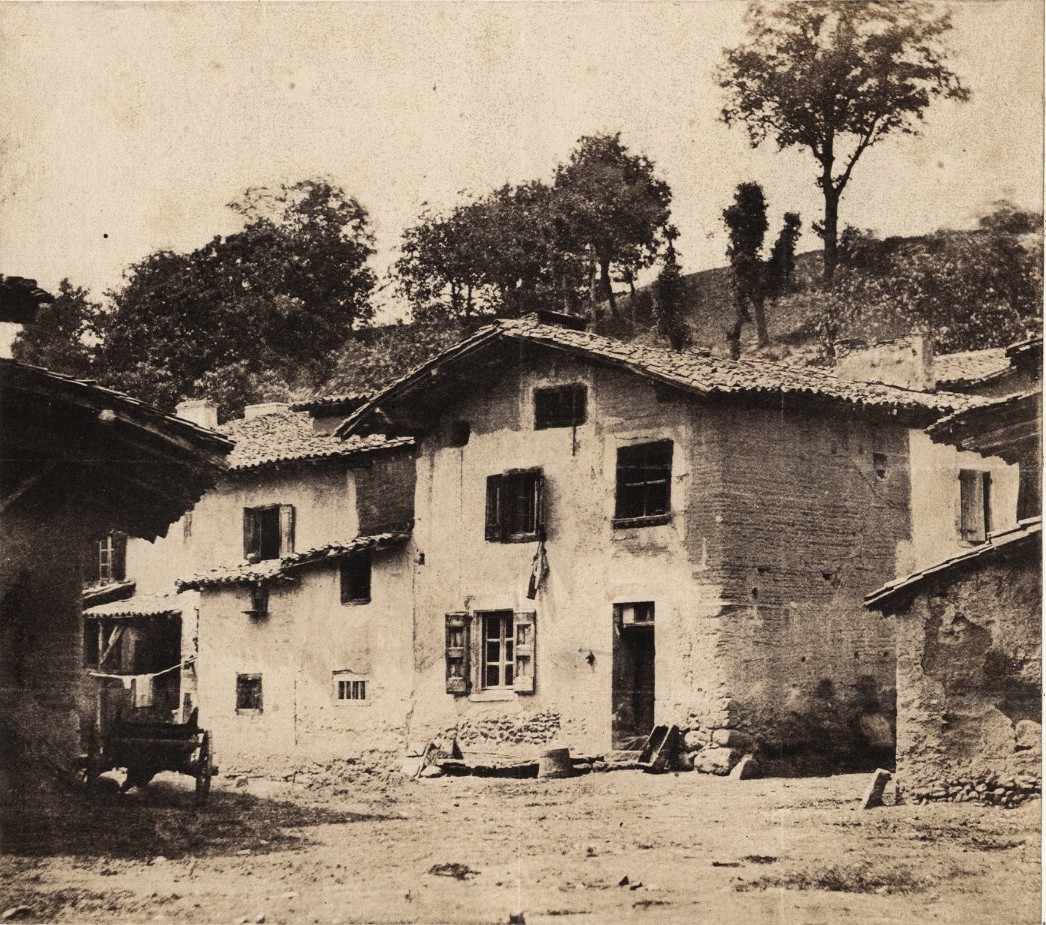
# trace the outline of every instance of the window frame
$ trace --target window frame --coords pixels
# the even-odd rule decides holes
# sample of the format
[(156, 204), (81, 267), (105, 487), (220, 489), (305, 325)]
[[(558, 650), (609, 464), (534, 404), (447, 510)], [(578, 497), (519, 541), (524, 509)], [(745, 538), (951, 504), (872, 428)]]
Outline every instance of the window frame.
[[(335, 704), (341, 706), (348, 706), (361, 707), (369, 705), (372, 701), (370, 696), (373, 692), (370, 686), (370, 678), (358, 675), (348, 670), (337, 670), (332, 673), (332, 696)], [(343, 691), (348, 693), (348, 696), (342, 696)]]
[[(656, 603), (652, 600), (645, 601), (627, 601), (613, 604), (613, 612), (615, 621), (618, 626), (624, 629), (641, 628), (654, 628), (656, 624)], [(649, 614), (649, 619), (634, 619), (630, 622), (625, 620), (625, 614), (626, 608), (632, 608), (636, 615), (640, 612)]]
[(958, 529), (960, 541), (978, 546), (987, 541), (992, 531), (992, 478), (990, 470), (983, 469), (961, 468), (959, 472), (959, 506)]
[[(533, 392), (534, 430), (574, 428), (584, 425), (588, 419), (588, 385), (582, 382), (536, 387)], [(568, 402), (562, 399), (569, 397)]]
[[(514, 614), (511, 610), (478, 612), (476, 616), (480, 631), (480, 690), (512, 691), (515, 674), (515, 633)], [(492, 660), (489, 656), (489, 647), (491, 643), (497, 644), (497, 657)], [(496, 620), (497, 636), (491, 637), (489, 628), (494, 625)], [(496, 681), (489, 681), (491, 666), (495, 671)]]
[[(529, 468), (508, 471), (500, 474), (488, 476), (486, 484), (485, 537), (486, 542), (509, 543), (525, 543), (538, 541), (543, 533), (544, 505), (544, 478), (542, 468)], [(532, 495), (527, 523), (520, 524), (520, 503), (525, 493)], [(515, 504), (511, 512), (507, 507), (508, 502)], [(522, 526), (526, 529), (515, 529)]]
[[(444, 615), (445, 631), (446, 693), (455, 696), (468, 695), (477, 699), (509, 699), (512, 694), (529, 695), (535, 693), (537, 668), (536, 651), (536, 611), (515, 611), (505, 608), (497, 610), (448, 613)], [(493, 618), (500, 620), (497, 639), (488, 639), (488, 621)], [(497, 642), (498, 651), (496, 660), (487, 660), (487, 642)], [(488, 683), (487, 668), (497, 664), (497, 683)], [(505, 683), (510, 671), (511, 683)]]
[[(346, 557), (341, 561), (339, 569), (340, 601), (342, 605), (365, 605), (371, 603), (373, 590), (373, 561), (372, 550), (366, 549)], [(354, 585), (354, 581), (360, 582)]]
[[(235, 712), (240, 715), (258, 715), (264, 713), (263, 682), (263, 674), (256, 672), (236, 672), (236, 689)], [(249, 700), (254, 704), (249, 706), (241, 706), (241, 686), (246, 684), (256, 685)]]
[(127, 534), (117, 531), (110, 531), (96, 541), (94, 547), (95, 559), (93, 571), (94, 581), (90, 583), (101, 586), (126, 581), (126, 564)]
[[(270, 561), (292, 554), (295, 548), (295, 508), (294, 504), (279, 503), (248, 506), (243, 507), (243, 558), (248, 561)], [(269, 538), (271, 542), (266, 545), (261, 515), (271, 516), (274, 511), (275, 515), (273, 523), (268, 524), (269, 530), (275, 528), (275, 535)], [(266, 552), (271, 552), (274, 547), (276, 551), (275, 555), (262, 555)]]
[[(672, 466), (674, 454), (674, 442), (670, 439), (659, 439), (621, 445), (617, 447), (613, 527), (621, 529), (662, 525), (670, 523), (672, 518)], [(623, 482), (624, 475), (635, 470), (659, 468), (664, 471), (664, 477), (654, 480)], [(627, 508), (625, 497), (626, 489), (631, 491), (637, 489), (642, 492), (642, 513), (638, 514), (625, 512), (632, 509), (631, 498)], [(667, 451), (667, 462), (643, 464), (641, 456), (644, 452), (652, 456), (658, 450)], [(663, 506), (650, 502), (651, 486), (662, 486)], [(637, 462), (629, 462), (630, 457), (639, 457)], [(662, 511), (650, 513), (659, 506), (663, 507)]]

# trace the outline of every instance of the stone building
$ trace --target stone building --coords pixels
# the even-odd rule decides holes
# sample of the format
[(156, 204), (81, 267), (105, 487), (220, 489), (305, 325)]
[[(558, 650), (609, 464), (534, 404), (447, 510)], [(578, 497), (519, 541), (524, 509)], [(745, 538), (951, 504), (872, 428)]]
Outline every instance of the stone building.
[[(863, 595), (886, 578), (929, 560), (943, 544), (956, 551), (971, 542), (958, 531), (975, 523), (919, 524), (912, 511), (921, 495), (945, 493), (960, 508), (961, 480), (922, 485), (931, 472), (911, 467), (911, 440), (943, 413), (976, 404), (977, 399), (848, 381), (824, 372), (622, 343), (585, 332), (577, 319), (547, 314), (490, 325), (368, 400), (337, 431), (351, 440), (376, 430), (411, 435), (417, 443), (413, 586), (413, 708), (408, 736), (455, 735), (464, 749), (519, 751), (556, 739), (589, 754), (636, 746), (655, 723), (679, 724), (696, 768), (724, 772), (745, 749), (759, 747), (768, 762), (817, 751), (834, 765), (854, 763), (890, 742), (895, 678), (893, 626), (862, 608)], [(999, 459), (980, 464), (998, 499), (1016, 495), (1016, 471)], [(953, 466), (981, 457), (948, 451)]]
[(899, 797), (914, 800), (978, 800), (1010, 805), (1041, 789), (1041, 482), (1041, 389), (1001, 398), (944, 418), (927, 429), (934, 442), (1014, 462), (1020, 467), (1019, 523), (988, 534), (981, 543), (888, 584), (868, 596), (867, 604), (895, 621), (897, 640), (897, 772)]
[[(124, 675), (157, 671), (161, 660), (186, 664), (155, 689), (155, 702), (183, 717), (199, 706), (201, 723), (212, 732), (217, 756), (224, 766), (246, 766), (357, 752), (361, 741), (376, 743), (396, 729), (397, 739), (387, 749), (400, 747), (409, 697), (410, 597), (409, 537), (413, 478), (410, 440), (370, 436), (344, 441), (328, 435), (334, 425), (319, 408), (313, 416), (272, 404), (248, 407), (244, 417), (220, 428), (235, 443), (225, 475), (162, 541), (152, 544), (136, 541), (126, 544), (126, 571), (112, 584), (133, 590), (133, 597), (95, 605), (86, 611), (87, 627), (125, 625), (129, 636), (139, 636), (135, 654), (122, 653), (120, 664), (93, 665), (97, 672)], [(194, 402), (180, 406), (179, 413), (214, 422), (214, 406)], [(107, 681), (107, 698), (132, 706), (119, 678)], [(139, 653), (164, 652), (147, 665)], [(104, 562), (108, 536), (97, 543)], [(89, 590), (95, 597), (111, 585)]]
[(164, 534), (216, 479), (231, 444), (217, 433), (167, 415), (135, 399), (85, 381), (4, 359), (0, 361), (0, 411), (3, 420), (2, 501), (0, 512), (3, 552), (0, 561), (0, 737), (5, 775), (37, 774), (44, 769), (71, 770), (81, 749), (81, 720), (90, 716), (90, 697), (81, 672), (81, 544), (104, 527), (149, 540)]

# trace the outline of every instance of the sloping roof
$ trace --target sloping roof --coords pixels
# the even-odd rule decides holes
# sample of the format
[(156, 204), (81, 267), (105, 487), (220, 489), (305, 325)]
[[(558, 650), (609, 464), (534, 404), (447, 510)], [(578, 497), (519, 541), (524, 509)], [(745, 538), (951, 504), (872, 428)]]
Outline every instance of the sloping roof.
[(864, 605), (869, 608), (882, 609), (900, 597), (912, 594), (925, 582), (932, 578), (963, 569), (977, 563), (1002, 555), (1017, 552), (1022, 548), (1041, 541), (1041, 517), (1035, 517), (1020, 522), (1015, 528), (990, 536), (988, 541), (952, 556), (940, 562), (888, 583), (865, 597)]
[(1011, 463), (1016, 463), (1025, 449), (1033, 446), (1039, 434), (1042, 391), (1035, 390), (987, 401), (983, 404), (946, 416), (928, 427), (925, 432), (936, 442), (950, 445), (962, 450), (972, 450), (986, 456), (999, 456)]
[(136, 583), (133, 579), (113, 582), (102, 585), (96, 585), (84, 588), (82, 595), (82, 605), (84, 609), (114, 601), (124, 600), (133, 596), (136, 588)]
[(309, 412), (313, 417), (324, 414), (349, 413), (357, 408), (370, 398), (372, 393), (366, 392), (351, 392), (345, 393), (316, 396), (310, 399), (294, 403), (290, 406), (292, 411)]
[(541, 323), (535, 315), (516, 320), (498, 320), (428, 361), (381, 391), (348, 418), (335, 433), (346, 436), (353, 433), (360, 423), (390, 399), (427, 387), (442, 366), (471, 355), (497, 341), (544, 347), (569, 353), (629, 371), (700, 396), (788, 396), (803, 399), (821, 399), (887, 414), (905, 413), (921, 421), (923, 426), (942, 414), (976, 405), (980, 399), (948, 393), (929, 394), (880, 384), (848, 381), (820, 369), (789, 367), (773, 362), (750, 359), (733, 360), (690, 351), (679, 351), (625, 342), (595, 334)]
[(184, 601), (180, 601), (177, 594), (148, 595), (142, 594), (127, 599), (94, 606), (84, 610), (84, 617), (88, 619), (107, 618), (124, 618), (175, 615), (182, 614)]
[(342, 541), (337, 541), (280, 558), (254, 563), (242, 562), (233, 566), (214, 569), (186, 580), (175, 582), (179, 590), (199, 589), (253, 583), (263, 583), (286, 579), (289, 572), (305, 566), (334, 561), (371, 549), (376, 550), (403, 544), (410, 538), (409, 531), (360, 536)]
[(163, 412), (146, 403), (92, 382), (0, 357), (0, 401), (2, 407), (5, 473), (37, 476), (50, 470), (57, 481), (48, 490), (69, 492), (86, 514), (89, 506), (93, 516), (132, 535), (151, 539), (161, 534), (214, 483), (233, 444), (225, 436)]
[(36, 280), (14, 276), (0, 276), (0, 321), (9, 323), (28, 324), (35, 320), (38, 308), (42, 304), (55, 302), (54, 296), (38, 287)]
[(985, 349), (938, 355), (933, 359), (933, 374), (939, 388), (957, 388), (980, 384), (1005, 374), (1011, 370), (1011, 362), (1006, 348), (989, 348)]
[(240, 419), (226, 423), (221, 430), (236, 443), (229, 457), (229, 471), (242, 471), (291, 462), (306, 462), (351, 456), (411, 445), (410, 438), (387, 438), (382, 435), (357, 436), (347, 441), (314, 431), (311, 417), (307, 414), (295, 411), (280, 411), (248, 419)]

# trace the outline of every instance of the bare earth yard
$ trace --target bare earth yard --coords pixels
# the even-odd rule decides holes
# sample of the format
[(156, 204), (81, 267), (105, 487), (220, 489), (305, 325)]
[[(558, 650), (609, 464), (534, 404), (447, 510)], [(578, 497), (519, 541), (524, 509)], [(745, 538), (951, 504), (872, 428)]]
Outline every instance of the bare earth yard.
[(148, 791), (121, 798), (108, 791), (83, 804), (71, 795), (35, 806), (47, 811), (23, 821), (7, 806), (0, 871), (0, 911), (25, 906), (11, 921), (110, 922), (328, 922), (509, 923), (569, 923), (828, 923), (1031, 923), (1039, 921), (1039, 800), (1010, 811), (966, 803), (859, 810), (866, 775), (737, 782), (694, 774), (654, 776), (632, 770), (563, 780), (444, 778), (413, 783), (372, 777), (311, 787), (255, 781), (241, 788), (219, 778), (207, 809), (193, 811), (188, 777), (162, 776)]

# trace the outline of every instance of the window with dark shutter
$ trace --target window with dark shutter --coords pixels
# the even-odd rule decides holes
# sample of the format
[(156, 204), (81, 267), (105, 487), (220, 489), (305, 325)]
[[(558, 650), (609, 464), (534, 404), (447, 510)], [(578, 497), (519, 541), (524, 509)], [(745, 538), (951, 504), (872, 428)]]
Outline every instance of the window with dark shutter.
[(542, 502), (543, 482), (541, 470), (527, 470), (488, 477), (485, 525), (485, 538), (491, 542), (527, 542), (537, 540), (542, 523)]
[(587, 421), (587, 387), (581, 384), (536, 389), (534, 392), (535, 430), (579, 426)]
[(240, 711), (261, 713), (263, 709), (262, 692), (262, 676), (258, 674), (238, 674), (236, 681), (236, 710)]
[(960, 536), (963, 541), (973, 543), (985, 542), (991, 530), (991, 477), (989, 472), (982, 470), (963, 469), (959, 471), (960, 491)]
[(452, 694), (466, 694), (469, 690), (469, 619), (467, 613), (447, 613), (445, 620), (446, 692)]
[(244, 509), (244, 559), (262, 560), (275, 559), (294, 552), (294, 509), (293, 505), (269, 505)]
[(620, 447), (617, 456), (617, 472), (614, 527), (647, 526), (668, 523), (670, 519), (670, 504), (673, 443), (669, 440), (657, 442)]
[(372, 556), (369, 549), (342, 560), (340, 572), (341, 604), (365, 604), (371, 601)]

